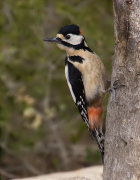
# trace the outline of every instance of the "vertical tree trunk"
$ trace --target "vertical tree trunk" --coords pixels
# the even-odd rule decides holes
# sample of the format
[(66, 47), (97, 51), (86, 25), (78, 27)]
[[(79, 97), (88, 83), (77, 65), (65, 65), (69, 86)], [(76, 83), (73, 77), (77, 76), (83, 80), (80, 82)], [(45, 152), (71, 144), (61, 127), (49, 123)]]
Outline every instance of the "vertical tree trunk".
[(107, 113), (106, 127), (105, 144), (104, 175), (103, 173), (104, 180), (140, 180), (140, 0), (114, 0), (114, 12), (115, 34), (115, 49), (113, 63), (113, 69), (111, 81), (112, 83), (118, 79), (123, 84), (125, 84), (125, 87), (121, 87), (116, 90), (117, 95), (116, 99), (120, 102), (117, 104), (112, 101), (112, 93), (111, 93), (108, 106)]

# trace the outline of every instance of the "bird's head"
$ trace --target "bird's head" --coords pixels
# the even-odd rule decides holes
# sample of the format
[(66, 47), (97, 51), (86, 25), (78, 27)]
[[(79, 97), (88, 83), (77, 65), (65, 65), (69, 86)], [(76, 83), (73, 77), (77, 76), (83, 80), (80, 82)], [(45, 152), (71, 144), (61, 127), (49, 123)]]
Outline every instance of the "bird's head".
[(82, 49), (87, 46), (85, 42), (85, 38), (82, 32), (78, 26), (76, 25), (67, 25), (63, 27), (58, 31), (58, 32), (56, 36), (57, 37), (51, 38), (47, 38), (42, 40), (56, 43), (59, 48), (66, 51), (68, 55), (69, 53), (70, 52), (76, 50)]

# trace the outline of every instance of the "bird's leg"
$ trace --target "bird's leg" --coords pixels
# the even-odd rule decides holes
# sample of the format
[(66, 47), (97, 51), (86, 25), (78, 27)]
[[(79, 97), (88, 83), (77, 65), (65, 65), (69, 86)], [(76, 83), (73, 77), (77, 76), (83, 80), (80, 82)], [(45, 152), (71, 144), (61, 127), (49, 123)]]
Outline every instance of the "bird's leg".
[(116, 80), (113, 84), (113, 86), (107, 89), (106, 92), (106, 93), (110, 91), (114, 92), (113, 93), (112, 97), (113, 95), (113, 98), (112, 98), (115, 103), (118, 103), (118, 101), (116, 101), (116, 94), (115, 89), (116, 89), (121, 86), (125, 86), (126, 85), (118, 84), (116, 83), (120, 80)]

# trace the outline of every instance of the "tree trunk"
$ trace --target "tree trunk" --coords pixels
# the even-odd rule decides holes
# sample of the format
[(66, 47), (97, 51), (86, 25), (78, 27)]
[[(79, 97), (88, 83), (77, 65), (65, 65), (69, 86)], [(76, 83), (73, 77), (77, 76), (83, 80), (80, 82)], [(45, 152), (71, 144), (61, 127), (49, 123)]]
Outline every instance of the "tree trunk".
[(140, 180), (140, 0), (114, 0), (114, 4), (115, 44), (115, 49), (114, 54), (112, 76), (111, 80), (112, 84), (115, 80), (119, 79), (121, 84), (125, 84), (125, 86), (119, 87), (116, 91), (116, 99), (120, 102), (116, 104), (112, 100), (112, 92), (109, 100), (107, 112), (106, 128), (105, 141), (105, 147), (104, 172), (103, 176), (104, 180)]

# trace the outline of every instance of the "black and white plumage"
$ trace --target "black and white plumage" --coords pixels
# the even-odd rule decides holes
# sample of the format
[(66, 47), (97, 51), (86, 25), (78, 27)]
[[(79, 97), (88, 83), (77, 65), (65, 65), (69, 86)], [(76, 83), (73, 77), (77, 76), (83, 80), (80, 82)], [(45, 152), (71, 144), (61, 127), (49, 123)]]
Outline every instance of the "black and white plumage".
[(78, 109), (80, 114), (82, 117), (82, 118), (88, 127), (89, 127), (87, 111), (87, 108), (85, 98), (84, 86), (83, 84), (82, 75), (80, 71), (76, 68), (75, 69), (74, 65), (69, 62), (68, 59), (73, 60), (75, 60), (77, 57), (77, 61), (82, 61), (82, 58), (78, 56), (76, 57), (67, 57), (65, 61), (65, 74), (70, 91), (72, 95), (74, 101)]
[(88, 119), (87, 106), (85, 98), (85, 92), (83, 83), (82, 76), (81, 72), (76, 68), (75, 69), (74, 65), (69, 62), (69, 60), (73, 61), (82, 62), (83, 59), (79, 56), (74, 56), (70, 57), (66, 57), (65, 62), (65, 74), (66, 78), (71, 94), (76, 105), (83, 120), (85, 122), (92, 137), (93, 138), (95, 138), (99, 147), (102, 156), (102, 160), (103, 160), (104, 152), (104, 137), (103, 133), (95, 128), (95, 129), (93, 132), (89, 127), (89, 123)]
[(100, 59), (87, 45), (85, 41), (85, 37), (77, 25), (68, 25), (61, 28), (55, 38), (51, 38), (43, 39), (46, 41), (55, 42), (60, 49), (66, 51), (67, 55), (65, 62), (65, 73), (68, 85), (74, 101), (77, 107), (82, 118), (86, 124), (90, 133), (92, 137), (96, 139), (98, 145), (103, 159), (104, 153), (104, 136), (102, 132), (102, 117), (103, 107), (102, 103), (104, 98), (107, 85), (106, 84), (106, 78), (105, 69), (103, 64)]

